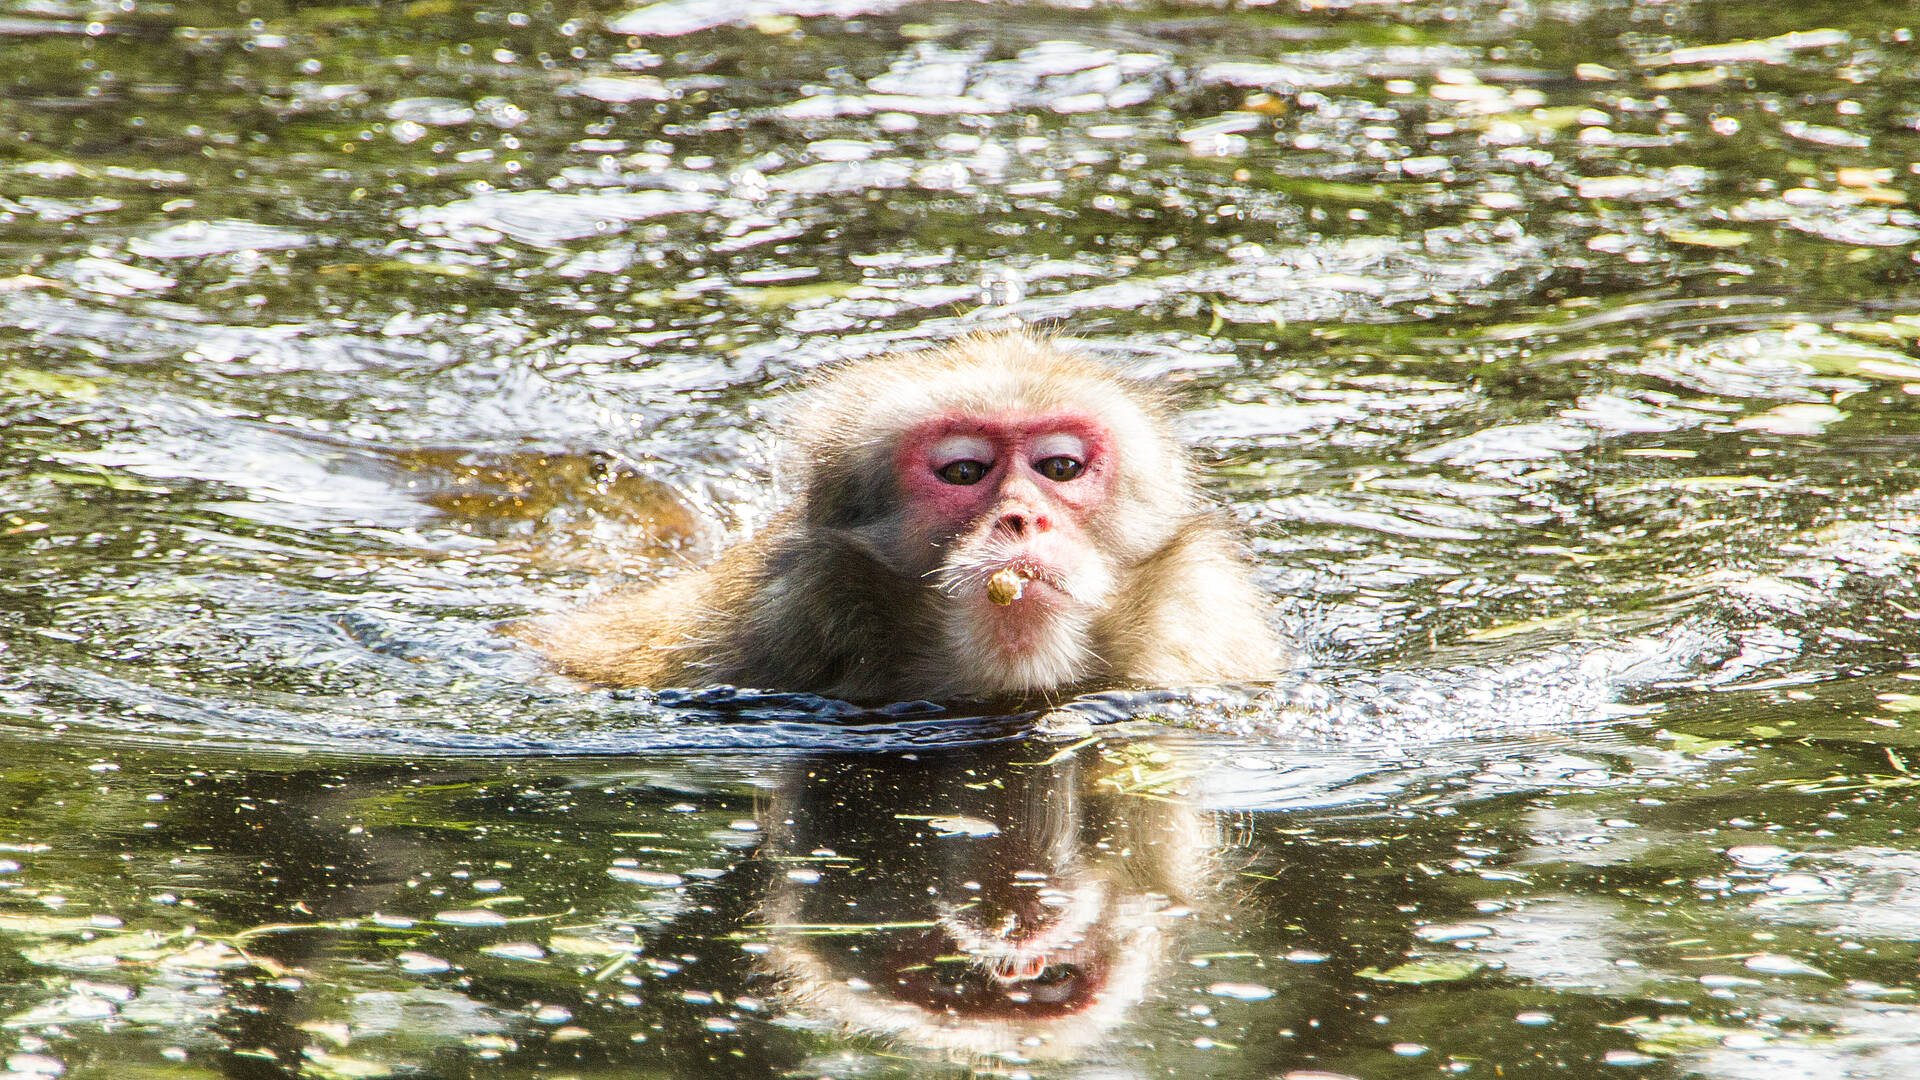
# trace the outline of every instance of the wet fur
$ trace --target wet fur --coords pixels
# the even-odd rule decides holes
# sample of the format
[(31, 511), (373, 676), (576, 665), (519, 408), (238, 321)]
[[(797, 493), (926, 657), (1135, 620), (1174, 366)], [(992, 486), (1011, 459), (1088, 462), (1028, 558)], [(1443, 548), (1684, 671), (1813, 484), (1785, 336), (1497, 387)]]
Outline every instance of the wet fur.
[[(790, 421), (799, 497), (760, 537), (734, 548), (709, 567), (515, 628), (569, 674), (604, 684), (657, 687), (726, 684), (815, 692), (855, 700), (984, 698), (1123, 685), (1178, 685), (1261, 679), (1292, 663), (1291, 651), (1274, 634), (1224, 518), (1195, 493), (1188, 456), (1169, 436), (1165, 407), (1154, 395), (1043, 339), (1022, 333), (969, 338), (941, 349), (858, 362), (834, 370), (799, 399)], [(891, 453), (903, 433), (928, 416), (1065, 409), (1090, 411), (1108, 423), (1122, 463), (1110, 506), (1088, 525), (1088, 539), (1105, 557), (1104, 580), (1068, 593), (1094, 592), (1018, 671), (993, 658), (962, 606), (979, 598), (953, 594), (952, 585), (992, 559), (990, 535), (955, 535), (938, 550), (906, 550)]]

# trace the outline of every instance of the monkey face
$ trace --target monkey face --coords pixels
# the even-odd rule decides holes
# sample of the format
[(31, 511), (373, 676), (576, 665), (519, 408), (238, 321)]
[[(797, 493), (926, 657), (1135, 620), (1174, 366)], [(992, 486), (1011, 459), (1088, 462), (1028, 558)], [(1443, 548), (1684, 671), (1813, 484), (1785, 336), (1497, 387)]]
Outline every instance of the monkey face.
[(1071, 413), (1042, 416), (938, 417), (914, 427), (899, 440), (894, 465), (904, 499), (911, 545), (950, 557), (955, 549), (973, 547), (979, 556), (1031, 572), (1034, 578), (1060, 589), (1081, 565), (1097, 555), (1089, 545), (1089, 527), (1111, 499), (1118, 462), (1107, 429), (1090, 417)]
[(996, 691), (1019, 691), (1074, 682), (1086, 675), (1091, 657), (1084, 635), (1091, 613), (1105, 604), (1114, 574), (1094, 535), (1113, 498), (1119, 469), (1116, 447), (1107, 426), (1079, 411), (1053, 413), (937, 416), (908, 430), (897, 443), (893, 466), (903, 498), (907, 548), (929, 562), (915, 571), (935, 578), (947, 597), (947, 641), (954, 655), (981, 659), (975, 684)]

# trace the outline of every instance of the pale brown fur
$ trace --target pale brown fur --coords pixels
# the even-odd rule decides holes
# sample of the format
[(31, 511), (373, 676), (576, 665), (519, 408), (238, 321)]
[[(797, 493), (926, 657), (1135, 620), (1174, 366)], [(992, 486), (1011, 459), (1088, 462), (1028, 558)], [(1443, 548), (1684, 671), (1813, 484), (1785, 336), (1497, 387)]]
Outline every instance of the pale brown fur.
[(979, 542), (963, 532), (930, 550), (906, 550), (892, 454), (902, 433), (931, 416), (1080, 410), (1100, 417), (1111, 432), (1121, 461), (1110, 504), (1085, 530), (1113, 584), (1088, 615), (1084, 639), (1050, 684), (1020, 687), (1038, 693), (1119, 686), (1197, 684), (1270, 678), (1295, 658), (1274, 632), (1229, 528), (1193, 487), (1189, 455), (1170, 438), (1165, 407), (1154, 395), (1043, 338), (1015, 333), (969, 338), (939, 349), (855, 362), (833, 370), (798, 399), (789, 426), (799, 497), (755, 539), (732, 549), (709, 567), (515, 628), (569, 674), (608, 685), (662, 687), (726, 684), (814, 692), (854, 700), (949, 699), (1003, 696), (1008, 692), (990, 658), (974, 656), (954, 630), (956, 597), (940, 588), (939, 571)]

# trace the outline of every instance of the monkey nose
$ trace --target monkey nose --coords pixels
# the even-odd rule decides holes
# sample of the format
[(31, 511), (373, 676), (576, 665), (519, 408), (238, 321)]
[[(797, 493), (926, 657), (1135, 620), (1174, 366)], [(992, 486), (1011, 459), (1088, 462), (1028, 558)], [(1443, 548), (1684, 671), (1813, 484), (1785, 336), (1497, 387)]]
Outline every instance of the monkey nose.
[(1029, 529), (1035, 532), (1045, 532), (1050, 525), (1044, 516), (1022, 510), (1003, 512), (996, 524), (996, 529), (1015, 537), (1025, 536)]

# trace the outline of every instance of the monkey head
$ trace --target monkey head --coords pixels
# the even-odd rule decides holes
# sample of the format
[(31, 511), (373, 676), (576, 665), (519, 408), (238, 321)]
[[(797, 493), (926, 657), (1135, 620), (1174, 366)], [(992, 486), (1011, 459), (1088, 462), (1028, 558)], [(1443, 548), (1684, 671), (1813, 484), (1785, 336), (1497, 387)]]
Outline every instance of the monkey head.
[(897, 578), (925, 585), (944, 652), (955, 666), (952, 684), (977, 693), (1016, 693), (1072, 685), (1098, 670), (1089, 630), (1137, 563), (1160, 548), (1195, 509), (1188, 457), (1169, 432), (1165, 409), (1139, 387), (1042, 339), (1018, 334), (967, 339), (942, 349), (851, 366), (812, 389), (794, 413), (804, 515), (815, 529), (835, 530)]

